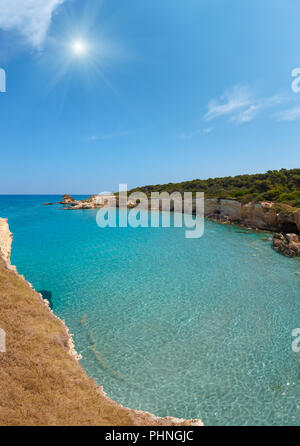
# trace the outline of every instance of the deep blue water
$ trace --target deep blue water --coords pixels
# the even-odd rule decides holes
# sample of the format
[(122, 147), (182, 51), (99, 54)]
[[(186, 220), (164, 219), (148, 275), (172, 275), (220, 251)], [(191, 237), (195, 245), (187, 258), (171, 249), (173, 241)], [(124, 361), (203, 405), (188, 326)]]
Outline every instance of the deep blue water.
[(273, 251), (267, 233), (246, 233), (235, 227), (206, 222), (204, 236), (200, 239), (186, 239), (182, 228), (117, 229), (113, 228), (101, 229), (96, 225), (96, 210), (64, 211), (60, 205), (40, 206), (44, 202), (59, 201), (59, 196), (0, 196), (0, 217), (7, 217), (14, 236), (12, 261), (37, 290), (50, 292), (54, 311), (65, 320), (74, 336), (77, 350), (83, 355), (82, 366), (101, 384), (108, 395), (124, 405), (137, 409), (146, 410), (161, 416), (169, 415), (187, 418), (201, 417), (205, 424), (243, 424), (300, 425), (300, 369), (299, 356), (291, 350), (293, 328), (300, 327), (300, 260), (284, 258)]

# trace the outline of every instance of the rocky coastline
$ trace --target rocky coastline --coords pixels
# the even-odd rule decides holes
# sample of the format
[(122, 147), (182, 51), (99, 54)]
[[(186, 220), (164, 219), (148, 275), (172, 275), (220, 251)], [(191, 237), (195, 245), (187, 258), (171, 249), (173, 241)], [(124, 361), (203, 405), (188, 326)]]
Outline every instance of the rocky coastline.
[(275, 233), (273, 239), (273, 246), (276, 251), (288, 257), (291, 257), (300, 256), (300, 237), (296, 234), (287, 234)]
[[(49, 307), (49, 302), (33, 289), (32, 285), (22, 276), (18, 274), (16, 267), (11, 265), (10, 258), (13, 238), (6, 218), (0, 218), (0, 291), (5, 293), (5, 299), (0, 309), (1, 328), (7, 332), (8, 345), (6, 353), (0, 353), (0, 378), (5, 390), (1, 395), (0, 425), (57, 425), (140, 426), (203, 426), (200, 419), (187, 420), (170, 417), (160, 418), (149, 413), (124, 407), (109, 398), (101, 387), (97, 386), (93, 380), (87, 376), (79, 363), (81, 356), (76, 352), (72, 336), (65, 323), (56, 316)], [(19, 380), (23, 373), (24, 379)], [(11, 289), (12, 295), (8, 296)], [(14, 362), (18, 364), (16, 369)], [(32, 313), (36, 314), (34, 319)]]

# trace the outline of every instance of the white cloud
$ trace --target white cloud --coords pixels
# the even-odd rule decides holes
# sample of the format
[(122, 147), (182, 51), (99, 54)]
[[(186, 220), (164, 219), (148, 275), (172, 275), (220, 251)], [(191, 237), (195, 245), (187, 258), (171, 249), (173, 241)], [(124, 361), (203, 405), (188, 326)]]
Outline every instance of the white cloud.
[(239, 123), (246, 123), (254, 120), (260, 112), (264, 110), (274, 108), (287, 101), (287, 98), (278, 95), (262, 98), (257, 98), (247, 85), (245, 86), (238, 84), (223, 94), (219, 100), (211, 100), (208, 105), (208, 110), (204, 117), (204, 119), (209, 121), (221, 117), (228, 117), (230, 121), (233, 121)]
[(279, 121), (295, 121), (299, 119), (300, 119), (300, 106), (285, 110), (277, 114), (277, 117)]
[(233, 119), (241, 123), (249, 122), (255, 119), (258, 113), (264, 110), (271, 109), (278, 106), (284, 102), (288, 101), (288, 99), (278, 95), (274, 95), (274, 96), (262, 98), (255, 99), (255, 100), (247, 109), (242, 111), (235, 117)]
[(36, 47), (41, 46), (46, 36), (47, 31), (51, 22), (52, 15), (54, 11), (64, 0), (0, 0), (0, 28), (4, 30), (16, 30), (27, 42)]
[(236, 114), (232, 119), (237, 122), (242, 123), (249, 122), (253, 120), (257, 112), (261, 107), (258, 105), (250, 105), (249, 107), (244, 110), (240, 111), (240, 113)]

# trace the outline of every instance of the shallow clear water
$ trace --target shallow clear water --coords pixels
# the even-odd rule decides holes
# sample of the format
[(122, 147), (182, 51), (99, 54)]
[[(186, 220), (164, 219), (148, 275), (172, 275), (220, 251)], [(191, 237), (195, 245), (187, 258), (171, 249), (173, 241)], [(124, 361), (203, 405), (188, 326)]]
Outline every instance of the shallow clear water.
[(108, 395), (124, 405), (164, 416), (169, 415), (187, 418), (200, 417), (205, 424), (239, 425), (250, 424), (265, 425), (300, 424), (300, 369), (299, 356), (291, 350), (293, 328), (300, 327), (300, 260), (283, 258), (272, 250), (270, 241), (263, 240), (270, 234), (252, 232), (248, 234), (235, 227), (206, 222), (204, 236), (200, 239), (185, 239), (183, 229), (164, 228), (156, 229), (100, 229), (96, 224), (96, 211), (63, 211), (59, 205), (41, 206), (43, 202), (59, 201), (60, 197), (43, 196), (17, 197), (1, 196), (0, 201), (0, 216), (7, 217), (14, 236), (12, 261), (36, 289), (51, 292), (53, 308), (57, 315), (64, 319), (74, 335), (77, 350), (83, 355), (82, 366), (101, 384)]

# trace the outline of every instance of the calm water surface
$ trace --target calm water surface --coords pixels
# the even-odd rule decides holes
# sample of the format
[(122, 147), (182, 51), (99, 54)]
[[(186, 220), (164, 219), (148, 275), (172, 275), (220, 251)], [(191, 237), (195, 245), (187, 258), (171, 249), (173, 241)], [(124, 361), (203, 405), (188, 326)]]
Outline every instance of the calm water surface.
[(300, 261), (280, 256), (273, 251), (265, 233), (246, 233), (235, 227), (206, 222), (204, 236), (200, 239), (185, 239), (183, 229), (164, 228), (134, 229), (99, 229), (96, 223), (96, 210), (63, 211), (59, 205), (41, 206), (43, 202), (59, 201), (59, 196), (0, 196), (0, 216), (8, 218), (14, 237), (12, 261), (37, 290), (47, 292), (56, 314), (65, 320), (74, 336), (77, 349), (83, 356), (82, 364), (112, 398), (129, 407), (149, 411), (157, 415), (190, 418), (199, 417), (206, 425), (283, 424), (300, 425), (300, 358), (291, 348), (293, 328), (300, 327)]

